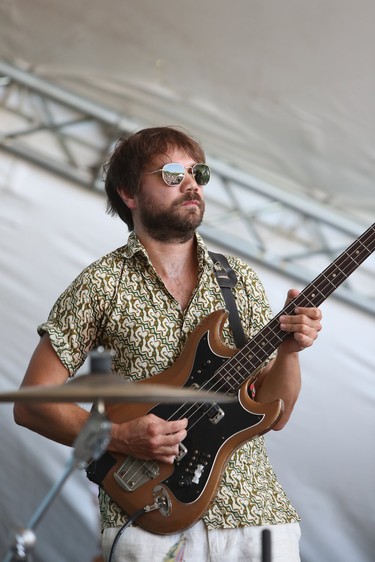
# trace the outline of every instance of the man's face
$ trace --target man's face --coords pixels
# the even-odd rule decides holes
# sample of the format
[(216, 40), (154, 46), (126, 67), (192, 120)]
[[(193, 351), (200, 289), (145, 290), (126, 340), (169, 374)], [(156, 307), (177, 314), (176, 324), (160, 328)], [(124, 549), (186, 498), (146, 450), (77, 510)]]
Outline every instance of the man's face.
[[(153, 238), (160, 241), (171, 241), (184, 242), (192, 237), (196, 229), (202, 222), (205, 206), (203, 199), (203, 188), (197, 184), (191, 174), (186, 171), (185, 176), (180, 185), (169, 186), (164, 183), (160, 172), (143, 175), (138, 193), (134, 199), (136, 206), (133, 213), (136, 229), (143, 229)], [(169, 162), (178, 162), (188, 169), (196, 163), (183, 150), (175, 149), (155, 159), (148, 167), (148, 171), (161, 169), (163, 165)]]

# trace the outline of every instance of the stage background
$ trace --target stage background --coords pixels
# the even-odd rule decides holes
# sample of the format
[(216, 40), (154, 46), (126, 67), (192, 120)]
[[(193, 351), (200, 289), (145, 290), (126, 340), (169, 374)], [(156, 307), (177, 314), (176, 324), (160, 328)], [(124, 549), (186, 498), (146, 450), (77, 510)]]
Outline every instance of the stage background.
[[(374, 318), (339, 301), (333, 296), (323, 305), (324, 329), (313, 347), (302, 354), (303, 386), (301, 396), (290, 423), (282, 432), (269, 432), (267, 439), (269, 452), (275, 470), (302, 517), (302, 557), (304, 562), (371, 562), (375, 551), (375, 470), (374, 428), (375, 410)], [(105, 197), (73, 186), (21, 160), (0, 154), (0, 288), (1, 310), (0, 337), (1, 362), (0, 391), (15, 390), (21, 381), (31, 354), (38, 340), (35, 326), (44, 321), (56, 297), (84, 267), (105, 253), (123, 244), (127, 237), (126, 227), (120, 221), (105, 215)], [(12, 531), (27, 522), (46, 493), (62, 474), (71, 450), (13, 424), (12, 405), (0, 403), (1, 430), (0, 435), (1, 464), (0, 479), (0, 558), (4, 555)], [(96, 504), (96, 491), (78, 470), (68, 481), (37, 529), (36, 561), (89, 562), (99, 551), (99, 531)], [(256, 266), (269, 294), (275, 313), (282, 308), (287, 289), (298, 284), (263, 267)]]

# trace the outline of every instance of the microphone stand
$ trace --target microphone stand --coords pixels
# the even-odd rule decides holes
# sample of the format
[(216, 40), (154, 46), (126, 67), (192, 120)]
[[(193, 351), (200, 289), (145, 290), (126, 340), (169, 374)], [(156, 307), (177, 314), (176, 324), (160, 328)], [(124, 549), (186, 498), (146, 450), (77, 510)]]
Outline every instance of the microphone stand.
[[(25, 527), (21, 527), (15, 530), (13, 540), (3, 561), (4, 562), (17, 562), (22, 561), (31, 562), (30, 553), (36, 542), (36, 538), (34, 530), (65, 482), (75, 469), (84, 469), (90, 461), (98, 459), (106, 449), (109, 443), (112, 423), (106, 418), (104, 401), (99, 398), (94, 403), (89, 417), (75, 441), (73, 445), (73, 452), (60, 479), (55, 483), (37, 508)], [(101, 364), (104, 360), (107, 366), (108, 357), (101, 347), (94, 355), (91, 362), (92, 368), (94, 362), (97, 362), (96, 366), (104, 367)], [(100, 371), (105, 372), (103, 368)]]

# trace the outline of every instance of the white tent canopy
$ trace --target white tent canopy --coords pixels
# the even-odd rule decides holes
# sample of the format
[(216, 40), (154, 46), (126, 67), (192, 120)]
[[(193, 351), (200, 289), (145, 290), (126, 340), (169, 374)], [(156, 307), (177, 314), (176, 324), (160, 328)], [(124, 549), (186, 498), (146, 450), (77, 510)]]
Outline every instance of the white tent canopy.
[(99, 0), (69, 0), (62, 4), (56, 1), (36, 0), (31, 3), (4, 3), (1, 9), (0, 28), (0, 57), (68, 89), (111, 107), (140, 124), (173, 124), (185, 126), (200, 138), (209, 153), (288, 190), (298, 190), (325, 201), (341, 211), (366, 220), (374, 214), (373, 182), (374, 162), (374, 123), (373, 100), (375, 96), (374, 60), (375, 42), (372, 25), (375, 15), (375, 7), (371, 0), (325, 0), (313, 3), (305, 0), (269, 1), (237, 0), (233, 3), (192, 1), (185, 5), (171, 0), (103, 3)]

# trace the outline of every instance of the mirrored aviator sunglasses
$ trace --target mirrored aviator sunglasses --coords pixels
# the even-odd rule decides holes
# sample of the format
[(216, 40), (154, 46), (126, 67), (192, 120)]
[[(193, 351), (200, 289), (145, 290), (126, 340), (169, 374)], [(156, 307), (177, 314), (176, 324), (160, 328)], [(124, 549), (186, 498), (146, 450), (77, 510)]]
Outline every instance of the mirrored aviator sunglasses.
[(147, 173), (150, 174), (161, 172), (162, 178), (166, 185), (171, 186), (176, 186), (181, 184), (184, 179), (186, 171), (191, 174), (199, 186), (203, 186), (207, 185), (210, 179), (211, 172), (209, 166), (203, 163), (198, 163), (190, 167), (185, 168), (181, 163), (167, 163), (160, 169), (149, 172)]

